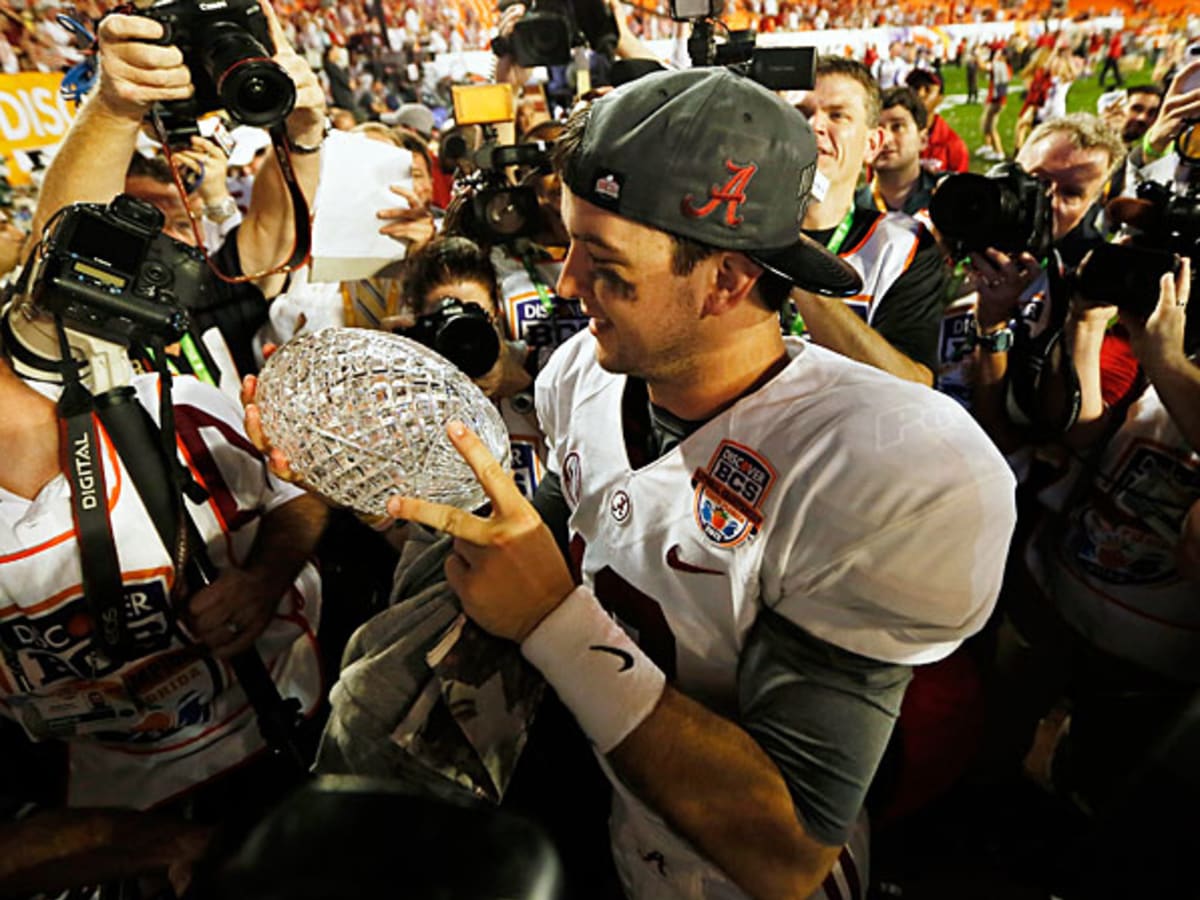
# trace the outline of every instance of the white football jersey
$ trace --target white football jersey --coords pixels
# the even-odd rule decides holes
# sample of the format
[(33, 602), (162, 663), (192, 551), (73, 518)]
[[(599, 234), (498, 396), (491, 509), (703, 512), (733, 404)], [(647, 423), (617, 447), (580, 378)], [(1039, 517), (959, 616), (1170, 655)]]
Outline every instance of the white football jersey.
[[(595, 338), (585, 332), (561, 347), (538, 382), (538, 410), (548, 446), (548, 466), (559, 475), (571, 515), (572, 551), (585, 581), (680, 690), (736, 721), (737, 663), (746, 634), (763, 606), (771, 607), (812, 634), (847, 650), (883, 661), (911, 664), (940, 660), (987, 620), (998, 592), (1015, 516), (1012, 475), (994, 446), (968, 415), (949, 398), (793, 338), (787, 341), (791, 362), (776, 378), (721, 413), (657, 460), (636, 470), (629, 462), (624, 436), (622, 402), (627, 378), (606, 372), (595, 362)], [(637, 849), (621, 838), (640, 829), (616, 825), (643, 819), (643, 832), (667, 827), (619, 786), (613, 828), (619, 867), (646, 867)], [(637, 897), (733, 898), (732, 887), (695, 891), (679, 885)]]
[[(254, 716), (228, 665), (199, 651), (183, 619), (168, 614), (174, 575), (170, 557), (107, 434), (99, 428), (109, 512), (124, 584), (126, 620), (146, 655), (121, 665), (108, 661), (92, 641), (67, 479), (60, 473), (31, 501), (0, 489), (0, 711), (19, 722), (32, 739), (60, 738), (71, 742), (69, 803), (81, 806), (149, 807), (219, 774), (264, 747)], [(300, 495), (301, 491), (272, 477), (242, 430), (240, 409), (222, 393), (188, 376), (173, 379), (179, 452), (210, 497), (203, 505), (188, 504), (214, 564), (222, 570), (243, 561), (251, 549), (261, 516)], [(299, 698), (305, 713), (313, 711), (322, 689), (315, 640), (320, 601), (319, 580), (313, 565), (306, 565), (257, 644), (283, 696)], [(140, 376), (133, 381), (142, 402), (157, 417), (157, 376)]]
[(923, 229), (922, 225), (912, 217), (900, 212), (888, 212), (879, 216), (864, 235), (855, 244), (841, 249), (838, 255), (858, 273), (863, 283), (861, 291), (856, 295), (845, 299), (846, 304), (869, 325), (873, 324), (880, 300), (911, 265), (918, 249)]
[[(1187, 445), (1155, 390), (1149, 387), (1131, 406), (1125, 420), (1105, 448), (1091, 487), (1066, 519), (1049, 515), (1026, 550), (1026, 559), (1037, 580), (1062, 616), (1096, 647), (1168, 677), (1193, 683), (1200, 682), (1200, 611), (1196, 584), (1180, 575), (1176, 565), (1176, 549), (1187, 510), (1200, 496), (1200, 455)], [(1058, 509), (1075, 478), (1069, 478), (1042, 493), (1042, 500)]]

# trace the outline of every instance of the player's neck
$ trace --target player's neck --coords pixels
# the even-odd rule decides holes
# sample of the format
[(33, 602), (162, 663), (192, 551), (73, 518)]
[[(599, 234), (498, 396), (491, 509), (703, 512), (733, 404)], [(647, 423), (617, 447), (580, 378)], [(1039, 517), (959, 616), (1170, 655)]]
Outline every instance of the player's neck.
[(772, 316), (756, 326), (731, 330), (726, 339), (693, 357), (685, 369), (657, 377), (648, 377), (646, 381), (650, 401), (681, 419), (692, 421), (706, 420), (722, 412), (743, 396), (765, 383), (787, 365), (788, 358), (776, 317)]

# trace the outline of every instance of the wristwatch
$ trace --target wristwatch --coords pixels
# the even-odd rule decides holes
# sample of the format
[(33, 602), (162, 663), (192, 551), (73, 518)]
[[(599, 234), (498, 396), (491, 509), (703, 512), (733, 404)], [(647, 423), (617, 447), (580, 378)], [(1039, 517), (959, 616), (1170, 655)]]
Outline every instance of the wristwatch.
[(1012, 348), (1014, 341), (1014, 332), (1006, 325), (991, 332), (983, 333), (976, 330), (974, 343), (985, 352), (992, 353), (1006, 353)]
[(284, 134), (287, 147), (292, 154), (301, 155), (313, 154), (320, 151), (324, 142), (325, 138), (333, 129), (332, 120), (327, 115), (324, 124), (324, 129), (322, 133), (321, 138), (315, 145), (305, 145), (297, 143), (285, 129)]

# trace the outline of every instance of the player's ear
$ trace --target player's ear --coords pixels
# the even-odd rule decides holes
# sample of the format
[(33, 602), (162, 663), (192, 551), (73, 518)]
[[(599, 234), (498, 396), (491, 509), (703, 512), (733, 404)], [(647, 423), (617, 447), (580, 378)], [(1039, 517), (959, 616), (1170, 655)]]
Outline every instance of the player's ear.
[(762, 273), (762, 268), (742, 253), (730, 251), (721, 251), (715, 258), (710, 291), (705, 304), (704, 315), (719, 315), (747, 301), (758, 278)]

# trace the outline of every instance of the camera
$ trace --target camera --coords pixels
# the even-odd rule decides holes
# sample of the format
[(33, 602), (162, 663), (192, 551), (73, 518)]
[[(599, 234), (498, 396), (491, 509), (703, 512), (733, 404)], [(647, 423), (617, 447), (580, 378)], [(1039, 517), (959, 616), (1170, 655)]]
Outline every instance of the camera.
[(1120, 226), (1120, 234), (1130, 240), (1125, 244), (1107, 244), (1097, 248), (1082, 263), (1075, 275), (1076, 287), (1081, 295), (1094, 302), (1110, 304), (1144, 318), (1153, 313), (1159, 294), (1159, 283), (1163, 274), (1178, 274), (1181, 256), (1188, 256), (1195, 262), (1200, 261), (1200, 197), (1177, 194), (1165, 185), (1149, 181), (1139, 185), (1135, 197), (1117, 198), (1108, 204), (1105, 211), (1107, 218)]
[(687, 42), (688, 54), (694, 67), (719, 65), (732, 69), (771, 90), (811, 90), (815, 85), (816, 48), (811, 47), (756, 47), (757, 33), (752, 29), (725, 31), (726, 40), (717, 42), (712, 23), (720, 14), (724, 5), (723, 0), (670, 0), (670, 15), (675, 21), (692, 22), (692, 30)]
[(478, 378), (492, 369), (498, 359), (500, 350), (499, 337), (488, 314), (478, 304), (465, 302), (455, 297), (442, 297), (433, 311), (418, 317), (414, 325), (397, 332), (430, 348), (450, 361), (470, 378)]
[[(492, 50), (499, 56), (512, 55), (519, 66), (565, 65), (571, 62), (571, 51), (574, 46), (585, 43), (595, 51), (610, 58), (614, 56), (619, 37), (615, 18), (605, 0), (534, 0), (530, 10), (517, 22), (509, 38), (499, 37), (492, 41)], [(501, 9), (513, 4), (501, 3)]]
[(944, 179), (934, 191), (929, 208), (930, 217), (955, 258), (960, 258), (970, 252), (982, 252), (991, 246), (1007, 254), (1027, 252), (1040, 260), (1047, 255), (1053, 243), (1052, 203), (1046, 186), (1015, 163), (1004, 163), (981, 175), (968, 173), (952, 175)]
[(282, 122), (294, 107), (297, 93), (288, 72), (270, 58), (274, 50), (268, 25), (257, 0), (160, 0), (137, 13), (160, 22), (164, 29), (163, 43), (178, 46), (191, 73), (195, 93), (190, 99), (159, 104), (165, 116), (168, 141), (172, 147), (186, 146), (191, 135), (196, 134), (195, 118), (206, 112), (224, 108), (238, 123), (265, 128)]
[(490, 141), (477, 150), (471, 158), (472, 171), (461, 179), (455, 203), (460, 217), (457, 227), (464, 234), (482, 243), (490, 245), (506, 243), (536, 234), (542, 226), (541, 211), (536, 191), (531, 185), (514, 185), (507, 177), (506, 170), (512, 166), (519, 166), (538, 172), (549, 173), (551, 169), (550, 146), (544, 142), (503, 146)]
[[(189, 330), (188, 308), (205, 305), (208, 285), (201, 253), (162, 234), (163, 214), (152, 205), (123, 193), (106, 206), (82, 202), (63, 208), (47, 226), (46, 234), (17, 284), (23, 296), (7, 308), (0, 325), (18, 374), (41, 380), (59, 379), (60, 346), (50, 316), (61, 318), (71, 344), (93, 368), (91, 378), (95, 392), (127, 382), (131, 374), (126, 348), (132, 344), (177, 341)], [(94, 356), (104, 356), (99, 372)]]

